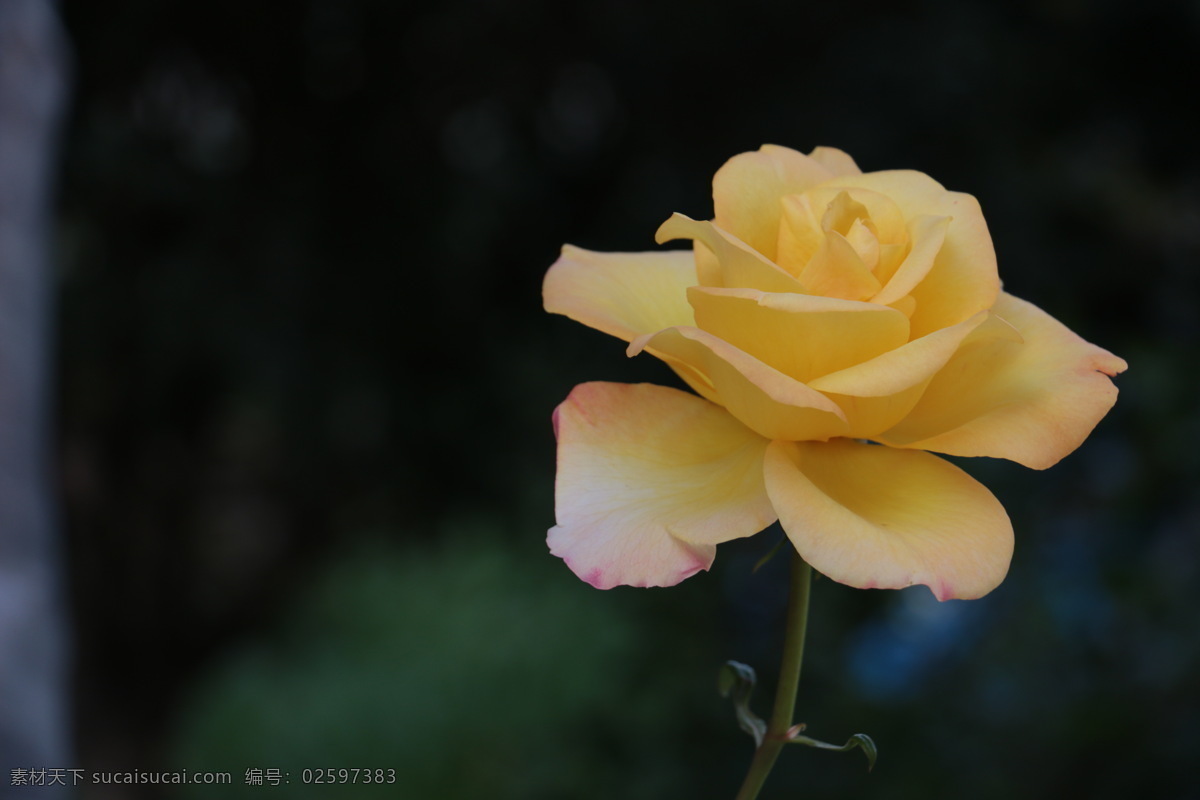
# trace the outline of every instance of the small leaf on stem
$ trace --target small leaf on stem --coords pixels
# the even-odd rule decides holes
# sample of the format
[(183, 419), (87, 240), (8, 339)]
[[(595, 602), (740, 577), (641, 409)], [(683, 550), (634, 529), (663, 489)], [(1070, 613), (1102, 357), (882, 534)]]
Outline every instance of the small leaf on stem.
[(756, 674), (752, 667), (740, 662), (729, 660), (720, 668), (718, 679), (718, 688), (722, 697), (732, 697), (738, 722), (740, 728), (748, 733), (755, 739), (756, 747), (761, 745), (767, 729), (766, 723), (749, 709), (749, 701), (756, 683)]
[(795, 726), (789, 730), (788, 743), (800, 744), (816, 748), (840, 752), (847, 752), (857, 747), (862, 749), (868, 761), (868, 771), (872, 771), (878, 756), (877, 746), (867, 734), (853, 734), (843, 747), (813, 739), (809, 737), (797, 735), (791, 735), (794, 728), (800, 726)]

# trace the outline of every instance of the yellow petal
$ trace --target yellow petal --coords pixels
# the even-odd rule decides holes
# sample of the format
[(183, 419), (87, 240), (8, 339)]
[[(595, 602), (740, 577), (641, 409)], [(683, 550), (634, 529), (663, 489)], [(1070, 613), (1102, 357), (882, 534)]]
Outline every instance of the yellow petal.
[(697, 328), (677, 326), (633, 341), (627, 351), (633, 356), (644, 347), (686, 364), (704, 376), (713, 388), (711, 397), (749, 428), (769, 439), (823, 440), (844, 434), (847, 428), (844, 416), (838, 407), (828, 398), (728, 343)]
[(825, 394), (843, 410), (851, 427), (847, 436), (858, 438), (872, 438), (894, 426), (908, 415), (920, 399), (932, 379), (947, 363), (968, 336), (975, 334), (977, 339), (990, 337), (1020, 340), (1020, 335), (1007, 323), (988, 312), (981, 312), (968, 320), (933, 333), (884, 353), (874, 358), (809, 382), (811, 387)]
[[(882, 396), (895, 393), (931, 378), (944, 367), (966, 338), (987, 323), (986, 336), (1005, 338), (1020, 341), (1019, 337), (1008, 323), (985, 312), (981, 312), (968, 320), (888, 350), (873, 358), (808, 382), (819, 391), (860, 396)], [(898, 311), (882, 306), (898, 316)]]
[(715, 254), (706, 246), (701, 241), (693, 240), (693, 251), (699, 285), (710, 286), (723, 286), (723, 280), (721, 266)]
[(835, 580), (859, 588), (902, 588), (920, 583), (929, 587), (939, 600), (980, 598), (1001, 583), (1010, 563), (1013, 546), (1012, 526), (1002, 506), (987, 489), (954, 465), (927, 453), (897, 450), (840, 439), (824, 443), (771, 443), (764, 458), (765, 487), (782, 525), (798, 552), (818, 571)]
[(916, 301), (911, 295), (907, 295), (888, 305), (904, 314), (907, 318), (911, 318), (916, 306)]
[[(720, 264), (720, 285), (728, 287), (746, 287), (775, 292), (802, 292), (804, 287), (795, 278), (733, 235), (710, 222), (694, 220), (676, 212), (672, 217), (662, 224), (656, 234), (656, 241), (661, 244), (674, 239), (693, 239), (707, 248)], [(701, 273), (706, 283), (711, 279), (710, 270), (706, 269)]]
[(819, 185), (796, 197), (784, 199), (784, 203), (798, 203), (808, 205), (812, 210), (812, 214), (823, 222), (828, 208), (837, 202), (841, 195), (846, 195), (855, 204), (864, 209), (881, 243), (904, 243), (908, 238), (907, 221), (909, 217), (893, 199), (878, 191), (847, 184), (851, 182), (862, 182), (866, 175), (838, 177), (825, 184)]
[(976, 199), (969, 195), (947, 191), (933, 179), (919, 172), (900, 170), (839, 177), (821, 190), (832, 190), (838, 187), (868, 189), (889, 197), (901, 210), (906, 220), (926, 215), (953, 218), (945, 233), (945, 240), (928, 274), (911, 292), (917, 303), (912, 319), (915, 337), (956, 323), (992, 306), (1000, 287), (991, 237)]
[(694, 324), (693, 313), (686, 296), (687, 287), (697, 284), (693, 255), (688, 251), (673, 251), (634, 253), (598, 253), (567, 245), (545, 276), (543, 287), (544, 306), (547, 311), (563, 315), (626, 341), (672, 326)]
[(737, 237), (769, 259), (774, 259), (780, 215), (780, 197), (799, 193), (815, 185), (832, 178), (836, 175), (819, 161), (788, 148), (765, 144), (759, 151), (739, 154), (728, 161), (718, 171), (713, 179), (714, 222)]
[(906, 317), (899, 311), (875, 304), (798, 294), (766, 293), (749, 289), (725, 289), (694, 287), (688, 290), (688, 298), (695, 311), (696, 326), (744, 351), (798, 381), (805, 382), (874, 358), (906, 343), (909, 329)]
[(936, 376), (907, 418), (879, 438), (891, 445), (965, 456), (990, 456), (1010, 459), (1036, 469), (1048, 468), (1077, 448), (1116, 401), (1117, 389), (1108, 378), (1127, 369), (1125, 361), (1085, 341), (1036, 306), (1003, 292), (992, 310), (1019, 331), (1022, 341), (970, 336)]
[[(877, 279), (884, 285), (888, 282), (902, 264), (908, 253), (910, 243), (906, 240), (901, 243), (880, 244), (878, 262), (873, 271)], [(912, 300), (913, 307), (915, 310), (915, 300)]]
[(836, 231), (844, 235), (849, 231), (855, 221), (864, 219), (869, 217), (869, 213), (863, 204), (853, 199), (847, 191), (843, 190), (838, 192), (832, 201), (826, 206), (821, 219), (821, 227), (824, 232)]
[(910, 224), (910, 239), (912, 246), (907, 256), (899, 265), (882, 290), (870, 300), (885, 305), (890, 305), (911, 294), (918, 285), (925, 279), (932, 268), (945, 240), (946, 232), (951, 222), (950, 217), (939, 217), (931, 215), (923, 215), (914, 219)]
[(810, 158), (820, 163), (835, 176), (861, 174), (861, 170), (852, 158), (842, 150), (830, 147), (818, 146), (809, 154)]
[(873, 272), (879, 262), (880, 250), (880, 244), (874, 229), (873, 223), (869, 220), (857, 219), (851, 225), (849, 229), (845, 234), (846, 239), (858, 254), (867, 270)]
[(866, 266), (854, 248), (843, 235), (835, 231), (829, 231), (821, 246), (799, 275), (799, 280), (812, 294), (850, 300), (862, 300), (873, 296), (879, 292), (881, 284)]
[(763, 486), (762, 459), (767, 442), (740, 424), (719, 407), (684, 392), (647, 384), (588, 383), (577, 386), (554, 414), (558, 459), (555, 493), (557, 525), (548, 532), (550, 552), (562, 558), (579, 577), (598, 588), (607, 589), (617, 585), (670, 586), (711, 565), (717, 543), (754, 534), (776, 520)]
[(821, 226), (821, 209), (814, 208), (810, 194), (806, 194), (786, 196), (781, 200), (781, 218), (778, 234), (776, 263), (790, 274), (799, 275), (825, 241), (825, 232)]

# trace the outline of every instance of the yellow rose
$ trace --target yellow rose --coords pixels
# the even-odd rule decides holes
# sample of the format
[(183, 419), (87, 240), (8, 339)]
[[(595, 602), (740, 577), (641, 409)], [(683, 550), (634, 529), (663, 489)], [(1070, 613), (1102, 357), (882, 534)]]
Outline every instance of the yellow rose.
[(1083, 340), (1039, 308), (1001, 291), (992, 242), (977, 201), (912, 170), (863, 173), (846, 153), (821, 147), (808, 154), (769, 145), (731, 158), (713, 177), (714, 220), (700, 222), (675, 213), (658, 231), (657, 240), (693, 239), (693, 251), (599, 254), (567, 245), (544, 279), (544, 307), (628, 341), (629, 356), (645, 351), (665, 360), (701, 397), (659, 386), (591, 383), (578, 386), (554, 413), (558, 458), (555, 527), (548, 532), (550, 549), (594, 587), (671, 585), (711, 565), (717, 544), (757, 532), (777, 519), (803, 559), (832, 579), (864, 589), (928, 585), (939, 599), (980, 597), (996, 587), (1007, 573), (1013, 547), (1012, 525), (992, 493), (961, 470), (929, 452), (1006, 458), (1036, 469), (1046, 469), (1077, 448), (1114, 403), (1118, 391), (1108, 378), (1126, 369), (1125, 361)]

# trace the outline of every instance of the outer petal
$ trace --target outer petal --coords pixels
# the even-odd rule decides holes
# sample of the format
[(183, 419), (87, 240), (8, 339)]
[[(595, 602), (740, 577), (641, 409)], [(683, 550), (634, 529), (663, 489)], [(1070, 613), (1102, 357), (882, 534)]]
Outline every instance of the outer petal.
[(895, 309), (868, 303), (792, 293), (767, 293), (751, 289), (721, 289), (705, 287), (691, 287), (687, 295), (695, 311), (696, 325), (799, 381), (804, 382), (872, 359), (906, 343), (909, 337), (908, 319)]
[(818, 146), (809, 154), (809, 158), (820, 163), (836, 176), (861, 174), (861, 170), (851, 156), (839, 149), (830, 147)]
[(544, 303), (546, 311), (565, 315), (584, 324), (628, 341), (645, 334), (673, 326), (694, 324), (693, 314), (686, 295), (687, 288), (697, 284), (693, 254), (689, 251), (672, 251), (633, 253), (599, 253), (566, 244), (560, 257), (550, 268), (543, 282)]
[(547, 534), (551, 553), (562, 558), (581, 579), (603, 590), (617, 585), (670, 586), (710, 566), (718, 543), (754, 534), (776, 520), (763, 486), (762, 460), (767, 441), (745, 428), (718, 406), (678, 390), (646, 384), (633, 385), (595, 382), (578, 385), (554, 413), (559, 456), (556, 483), (556, 526)]
[(716, 224), (736, 236), (769, 259), (774, 259), (780, 215), (780, 197), (798, 193), (837, 175), (820, 161), (788, 148), (765, 144), (759, 151), (739, 154), (724, 164), (713, 178), (713, 195)]
[(1034, 305), (1003, 292), (992, 310), (1018, 330), (1024, 343), (1001, 339), (981, 339), (972, 335), (933, 380), (908, 417), (879, 438), (887, 444), (964, 456), (986, 456), (1006, 458), (1036, 469), (1048, 468), (1077, 448), (1116, 401), (1117, 389), (1108, 378), (1127, 369), (1125, 361), (1082, 339)]
[(709, 398), (719, 403), (749, 428), (769, 439), (822, 440), (845, 434), (848, 429), (843, 412), (825, 396), (722, 340), (697, 328), (676, 327), (634, 341), (626, 351), (633, 356), (643, 347), (679, 361), (701, 374), (712, 389)]
[(929, 453), (897, 450), (840, 439), (824, 443), (771, 443), (763, 460), (767, 491), (787, 535), (800, 553), (815, 569), (833, 579), (858, 588), (901, 588), (917, 584), (928, 585), (939, 600), (976, 598), (987, 594), (1003, 580), (1011, 559), (1013, 544), (1012, 526), (1002, 506), (988, 490), (957, 467)]
[(885, 171), (836, 178), (829, 187), (861, 187), (886, 195), (898, 205), (908, 219), (928, 215), (953, 218), (945, 233), (945, 240), (929, 272), (911, 293), (917, 303), (912, 319), (915, 337), (954, 324), (992, 306), (999, 292), (1000, 286), (992, 241), (977, 200), (970, 195), (948, 191), (927, 175), (912, 171)]

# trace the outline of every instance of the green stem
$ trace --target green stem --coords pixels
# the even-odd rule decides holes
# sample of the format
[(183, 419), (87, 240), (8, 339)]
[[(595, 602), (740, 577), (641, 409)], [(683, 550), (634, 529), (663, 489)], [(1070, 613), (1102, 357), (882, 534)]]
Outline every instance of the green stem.
[(791, 727), (803, 659), (811, 584), (811, 567), (793, 550), (791, 565), (791, 585), (787, 613), (783, 656), (773, 711), (762, 743), (757, 750), (736, 800), (755, 800), (785, 743), (787, 732)]

